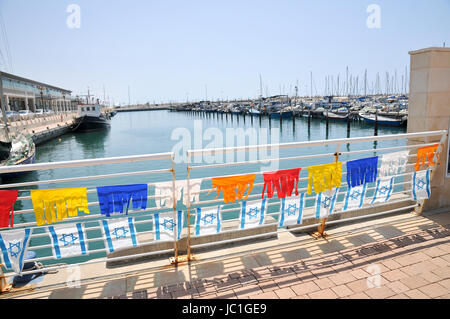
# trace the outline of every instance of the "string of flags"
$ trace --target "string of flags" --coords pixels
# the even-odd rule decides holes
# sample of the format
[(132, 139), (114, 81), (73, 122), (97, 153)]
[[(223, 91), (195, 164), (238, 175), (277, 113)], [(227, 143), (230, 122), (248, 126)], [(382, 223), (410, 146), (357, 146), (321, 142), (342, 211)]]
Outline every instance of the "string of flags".
[[(225, 203), (233, 203), (237, 200), (241, 200), (238, 229), (246, 229), (258, 227), (264, 224), (267, 214), (267, 198), (272, 198), (275, 193), (280, 200), (278, 227), (302, 224), (307, 194), (316, 193), (314, 210), (316, 218), (326, 218), (335, 212), (342, 176), (342, 161), (328, 164), (307, 167), (308, 173), (308, 185), (306, 193), (299, 193), (298, 189), (300, 168), (263, 173), (264, 185), (261, 200), (253, 201), (246, 200), (252, 190), (256, 174), (212, 178), (212, 184), (218, 195), (222, 190)], [(53, 256), (58, 259), (89, 254), (88, 243), (84, 225), (80, 223), (52, 225), (69, 217), (76, 217), (81, 212), (89, 214), (86, 187), (73, 188), (30, 190), (37, 226), (48, 224), (47, 232), (51, 240)], [(377, 169), (378, 160), (377, 156), (347, 162), (347, 188), (342, 205), (342, 212), (363, 207), (367, 192), (367, 183), (375, 183), (375, 189), (368, 204), (388, 202), (392, 195), (395, 175), (405, 171), (408, 157), (408, 151), (384, 154), (381, 158), (381, 168)], [(97, 187), (97, 193), (101, 215), (109, 217), (113, 214), (127, 215), (130, 205), (135, 210), (148, 208), (148, 184), (132, 184), (111, 186)], [(138, 238), (133, 217), (101, 219), (101, 227), (106, 249), (111, 253), (120, 249), (138, 246)], [(0, 231), (0, 245), (2, 261), (6, 268), (19, 273), (23, 266), (23, 260), (30, 241), (31, 228)], [(411, 183), (411, 198), (415, 201), (423, 201), (431, 196), (430, 177), (430, 167), (435, 164), (434, 157), (439, 162), (436, 145), (417, 149), (417, 160)], [(154, 241), (172, 241), (180, 239), (185, 221), (183, 211), (162, 213), (158, 212), (153, 214)], [(214, 208), (196, 208), (194, 236), (219, 234), (222, 229), (221, 205)], [(18, 197), (18, 190), (0, 190), (0, 228), (10, 228), (14, 226), (14, 204)], [(191, 194), (188, 196), (186, 181), (176, 181), (175, 188), (177, 201), (183, 197), (183, 203), (198, 202), (202, 179), (189, 180)], [(169, 202), (157, 201), (156, 207), (170, 207), (175, 184), (171, 183), (155, 187), (156, 197), (169, 199)]]

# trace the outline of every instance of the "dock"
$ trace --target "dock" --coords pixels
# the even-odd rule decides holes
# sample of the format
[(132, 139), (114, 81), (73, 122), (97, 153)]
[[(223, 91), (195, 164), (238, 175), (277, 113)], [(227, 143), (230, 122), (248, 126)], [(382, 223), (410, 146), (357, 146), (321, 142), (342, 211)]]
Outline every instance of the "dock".
[[(70, 128), (76, 116), (76, 112), (64, 112), (64, 113), (32, 118), (33, 119), (26, 119), (8, 122), (8, 128), (11, 136), (18, 132), (30, 134), (35, 144), (38, 145), (60, 136), (70, 131)], [(6, 140), (4, 124), (0, 122), (0, 140)]]

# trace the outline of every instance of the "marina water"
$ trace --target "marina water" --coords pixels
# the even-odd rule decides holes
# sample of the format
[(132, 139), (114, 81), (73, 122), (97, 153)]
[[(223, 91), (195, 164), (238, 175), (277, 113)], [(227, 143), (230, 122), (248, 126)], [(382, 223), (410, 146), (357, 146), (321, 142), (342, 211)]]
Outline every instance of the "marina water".
[[(270, 119), (266, 117), (236, 115), (215, 113), (193, 112), (174, 112), (166, 110), (157, 111), (121, 112), (111, 119), (111, 129), (89, 133), (69, 133), (37, 147), (36, 156), (36, 163), (64, 161), (155, 153), (170, 152), (180, 140), (171, 138), (172, 132), (177, 129), (185, 129), (191, 133), (191, 149), (194, 145), (194, 125), (200, 123), (204, 132), (209, 128), (219, 128), (226, 137), (226, 128), (261, 129), (278, 129), (279, 143), (307, 141), (368, 136), (374, 136), (374, 127), (363, 122), (351, 121), (349, 131), (346, 122), (331, 122), (327, 125), (324, 119), (310, 119), (298, 117), (294, 119)], [(105, 174), (132, 171), (148, 170), (170, 167), (170, 163), (166, 160), (120, 164), (100, 165), (88, 167), (78, 167), (29, 172), (12, 181), (13, 183)], [(121, 177), (24, 187), (18, 189), (78, 187), (87, 187), (92, 190), (97, 186), (149, 183), (170, 180), (170, 173), (139, 176)], [(191, 178), (219, 175), (237, 174), (255, 172), (261, 169), (260, 165), (242, 165), (228, 167), (195, 171), (191, 172)], [(336, 145), (319, 146), (296, 149), (279, 150), (279, 157), (308, 155), (322, 153), (335, 153)], [(340, 151), (344, 152), (352, 150), (368, 148), (378, 148), (405, 145), (404, 141), (395, 140), (357, 143), (342, 145)], [(332, 162), (332, 156), (323, 158), (298, 161), (281, 161), (278, 169), (301, 167)], [(398, 134), (407, 132), (405, 127), (385, 127), (379, 126), (377, 135)], [(176, 179), (186, 179), (186, 162), (177, 162), (175, 166)], [(15, 223), (34, 222), (34, 213), (17, 215)], [(104, 257), (104, 252), (84, 257), (68, 258), (67, 263), (79, 262), (96, 257)], [(31, 199), (16, 203), (15, 210), (32, 208)], [(339, 160), (344, 161), (377, 155), (365, 153), (354, 157), (341, 156)], [(31, 245), (45, 244), (51, 242), (45, 238), (36, 238)], [(89, 249), (96, 249), (104, 247), (102, 242), (89, 243)], [(99, 230), (87, 230), (87, 238), (98, 236)], [(87, 194), (89, 202), (98, 201), (96, 192)], [(251, 194), (261, 194), (262, 187), (255, 187)], [(202, 183), (202, 189), (210, 188), (212, 182)], [(136, 220), (148, 219), (148, 213), (144, 217), (137, 213)], [(138, 231), (148, 230), (148, 226), (137, 225)], [(99, 206), (91, 208), (91, 213), (99, 213)], [(86, 227), (97, 226), (96, 222), (86, 222)], [(200, 195), (213, 199), (217, 193)], [(303, 168), (300, 177), (307, 177), (307, 170)], [(210, 141), (203, 141), (201, 147), (207, 146)], [(154, 188), (150, 188), (149, 195), (154, 195)], [(154, 207), (153, 198), (147, 206)], [(59, 261), (49, 261), (44, 264), (53, 264)], [(304, 182), (298, 187), (307, 187)], [(22, 193), (18, 196), (25, 196), (29, 193)], [(269, 139), (266, 143), (275, 143)], [(39, 232), (46, 230), (44, 226)], [(227, 146), (224, 140), (222, 146)], [(51, 254), (50, 250), (45, 254)]]

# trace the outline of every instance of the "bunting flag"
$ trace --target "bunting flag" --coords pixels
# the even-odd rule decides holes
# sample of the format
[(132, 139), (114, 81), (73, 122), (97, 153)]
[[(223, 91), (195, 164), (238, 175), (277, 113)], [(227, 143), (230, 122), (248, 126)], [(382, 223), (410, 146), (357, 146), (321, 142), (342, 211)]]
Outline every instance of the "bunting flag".
[(303, 208), (304, 207), (305, 193), (301, 193), (299, 196), (287, 198), (283, 198), (281, 201), (281, 212), (279, 222), (279, 226), (281, 227), (285, 226), (302, 224)]
[(431, 193), (430, 182), (430, 170), (428, 169), (424, 171), (418, 171), (414, 172), (413, 178), (412, 181), (412, 197), (414, 201), (427, 199), (429, 198)]
[(202, 208), (197, 208), (196, 220), (195, 235), (197, 236), (204, 235), (215, 234), (219, 233), (221, 229), (221, 225), (220, 206), (215, 209), (206, 209), (202, 210)]
[(267, 188), (267, 197), (272, 198), (275, 190), (277, 190), (277, 194), (278, 198), (283, 198), (291, 196), (294, 190), (296, 196), (298, 196), (298, 191), (299, 175), (301, 168), (297, 168), (295, 169), (289, 169), (281, 170), (274, 172), (269, 172), (263, 173), (264, 183), (264, 187), (262, 193), (262, 198), (264, 198), (264, 193)]
[(183, 211), (178, 211), (175, 219), (173, 212), (161, 213), (154, 213), (155, 241), (172, 241), (181, 239), (181, 234), (183, 226)]
[(257, 227), (264, 223), (267, 204), (266, 198), (258, 201), (248, 202), (244, 201), (241, 203), (240, 224), (240, 229), (245, 229)]
[(420, 166), (425, 167), (425, 163), (427, 162), (428, 163), (428, 167), (435, 166), (434, 159), (435, 154), (439, 164), (440, 164), (439, 154), (437, 151), (439, 144), (434, 144), (434, 145), (418, 148), (417, 153), (417, 159), (415, 167), (415, 170), (418, 171), (420, 170)]
[(373, 198), (371, 202), (371, 204), (380, 202), (384, 202), (388, 201), (392, 192), (393, 188), (393, 183), (394, 177), (384, 177), (377, 180), (376, 187)]
[(138, 242), (135, 229), (133, 216), (128, 218), (110, 219), (102, 220), (104, 238), (106, 239), (106, 243), (110, 253), (111, 253), (119, 249), (138, 245)]
[(366, 185), (368, 184), (364, 184), (359, 186), (353, 187), (348, 187), (344, 202), (343, 210), (345, 211), (351, 209), (357, 208), (361, 208), (364, 202), (364, 199), (366, 191)]
[(18, 195), (18, 190), (0, 190), (0, 228), (14, 227), (14, 205), (17, 199)]
[(347, 182), (348, 186), (355, 187), (361, 185), (365, 183), (375, 182), (377, 175), (377, 170), (378, 156), (373, 157), (365, 158), (347, 162)]
[(380, 177), (396, 175), (402, 173), (406, 171), (406, 166), (408, 159), (409, 151), (405, 150), (407, 151), (402, 151), (384, 154), (382, 155), (381, 162), (381, 166), (379, 170), (379, 175)]
[(101, 213), (103, 215), (109, 217), (111, 213), (123, 213), (124, 209), (126, 205), (126, 213), (127, 215), (131, 201), (133, 209), (146, 209), (147, 205), (148, 184), (132, 184), (130, 185), (123, 185), (109, 186), (97, 187), (97, 192)]
[[(165, 207), (169, 208), (173, 208), (173, 198), (176, 198), (177, 201), (183, 199), (183, 203), (186, 207), (188, 203), (188, 197), (187, 180), (176, 180), (175, 183), (175, 196), (173, 194), (173, 181), (165, 182), (160, 182), (155, 185), (155, 197), (156, 207), (159, 208)], [(190, 203), (198, 203), (199, 201), (202, 179), (201, 177), (197, 179), (189, 179), (189, 185), (190, 189), (189, 191)]]
[(89, 211), (87, 197), (87, 190), (86, 186), (81, 188), (46, 189), (42, 190), (31, 190), (30, 192), (37, 225), (50, 224), (60, 221), (68, 217), (74, 217), (78, 216), (78, 211), (84, 211), (84, 213), (89, 214)]
[[(237, 200), (246, 199), (252, 190), (255, 178), (255, 174), (248, 174), (244, 175), (223, 177), (212, 178), (212, 188), (210, 192), (216, 187), (217, 192), (216, 200), (219, 195), (221, 190), (222, 190), (225, 203), (233, 203)], [(244, 197), (244, 194), (247, 190), (247, 193)]]
[(342, 162), (333, 163), (311, 166), (307, 167), (308, 171), (308, 179), (307, 194), (311, 194), (314, 186), (314, 193), (320, 193), (326, 190), (331, 190), (335, 187), (341, 187), (342, 171)]
[(23, 263), (24, 257), (26, 253), (30, 239), (31, 231), (30, 229), (18, 229), (8, 231), (0, 232), (0, 248), (2, 252), (2, 257), (3, 263), (7, 269), (12, 269), (16, 273), (20, 273), (23, 268)]
[(325, 218), (329, 216), (329, 215), (333, 213), (334, 207), (336, 200), (339, 188), (334, 188), (334, 189), (321, 192), (316, 195), (316, 217), (317, 219), (321, 218)]
[(52, 240), (53, 254), (57, 259), (68, 257), (77, 256), (86, 254), (87, 250), (87, 246), (85, 242), (85, 238), (86, 238), (84, 229), (81, 223), (74, 224), (63, 225), (53, 226), (49, 226), (48, 231)]

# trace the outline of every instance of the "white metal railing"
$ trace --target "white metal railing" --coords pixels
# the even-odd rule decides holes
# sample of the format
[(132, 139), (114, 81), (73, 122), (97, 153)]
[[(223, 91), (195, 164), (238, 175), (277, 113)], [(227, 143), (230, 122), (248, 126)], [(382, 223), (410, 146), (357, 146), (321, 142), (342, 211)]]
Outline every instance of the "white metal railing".
[[(30, 242), (28, 249), (37, 252), (37, 258), (26, 260), (26, 262), (40, 262), (57, 261), (63, 263), (71, 257), (57, 259), (53, 254), (50, 236), (47, 232), (43, 232), (49, 225), (37, 225), (33, 217), (34, 210), (31, 204), (30, 188), (42, 187), (46, 188), (52, 184), (73, 186), (74, 182), (90, 181), (101, 187), (102, 181), (114, 178), (134, 177), (143, 179), (149, 187), (155, 185), (154, 174), (171, 174), (163, 180), (173, 180), (173, 186), (175, 186), (174, 157), (174, 152), (163, 153), (81, 160), (0, 167), (0, 175), (5, 174), (53, 170), (80, 167), (88, 167), (113, 164), (126, 164), (138, 162), (152, 162), (158, 160), (167, 162), (162, 168), (134, 171), (128, 171), (115, 173), (41, 180), (6, 184), (0, 184), (0, 189), (12, 189), (20, 191), (16, 202), (29, 207), (14, 211), (15, 222), (13, 229), (26, 228), (31, 229)], [(103, 253), (108, 255), (109, 251), (104, 242), (101, 229), (101, 219), (107, 218), (99, 212), (99, 202), (94, 199), (89, 199), (89, 195), (94, 195), (98, 191), (91, 185), (87, 187), (88, 207), (92, 212), (88, 215), (66, 218), (56, 224), (64, 224), (78, 222), (84, 223), (86, 237), (85, 241), (87, 249), (86, 254), (78, 257), (90, 257), (94, 254)], [(154, 235), (154, 225), (153, 214), (157, 211), (172, 211), (176, 215), (176, 200), (173, 207), (158, 208), (151, 207), (150, 200), (158, 198), (162, 196), (148, 195), (147, 200), (147, 208), (138, 210), (128, 209), (128, 215), (135, 217), (136, 236), (149, 235)], [(174, 239), (174, 247), (170, 249), (162, 249), (141, 253), (137, 253), (119, 257), (97, 258), (83, 262), (67, 264), (45, 265), (42, 269), (23, 271), (21, 275), (45, 272), (70, 266), (117, 261), (173, 252), (176, 259), (178, 255), (178, 244)], [(121, 218), (126, 214), (112, 214), (108, 219)], [(15, 276), (16, 272), (7, 272), (5, 276)], [(149, 243), (146, 241), (137, 245), (138, 247)], [(0, 231), (6, 231), (12, 228), (1, 228)], [(144, 226), (142, 231), (138, 231), (138, 226)], [(100, 235), (94, 236), (93, 231)], [(93, 244), (99, 247), (92, 248)], [(87, 223), (96, 225), (88, 226)], [(21, 219), (25, 221), (16, 222)], [(96, 209), (98, 213), (94, 213)], [(45, 239), (48, 243), (44, 243)]]
[[(212, 177), (208, 172), (203, 181), (210, 180), (214, 177), (225, 177), (217, 173), (217, 169), (233, 166), (240, 166), (242, 171), (247, 165), (253, 167), (240, 174), (256, 174), (252, 192), (245, 200), (254, 200), (263, 198), (260, 191), (263, 185), (262, 178), (263, 172), (252, 169), (256, 165), (271, 162), (296, 163), (284, 168), (302, 168), (299, 177), (299, 193), (306, 191), (306, 187), (301, 187), (300, 185), (308, 181), (306, 167), (311, 165), (302, 165), (303, 161), (312, 159), (316, 160), (328, 158), (328, 162), (337, 162), (343, 156), (360, 155), (366, 153), (376, 153), (376, 155), (392, 151), (407, 150), (416, 150), (420, 147), (433, 145), (439, 143), (437, 154), (441, 152), (443, 144), (447, 136), (447, 130), (437, 131), (362, 137), (277, 144), (243, 146), (223, 148), (189, 150), (187, 154), (188, 170), (188, 184), (194, 172), (201, 171), (214, 172)], [(407, 210), (417, 209), (420, 213), (424, 202), (415, 202), (410, 198), (411, 186), (409, 181), (404, 181), (405, 177), (410, 178), (414, 172), (414, 164), (417, 154), (413, 153), (408, 156), (409, 162), (404, 173), (394, 175), (394, 190), (389, 201), (385, 203), (368, 204), (366, 199), (364, 207), (357, 209), (341, 210), (344, 195), (347, 189), (345, 165), (347, 161), (341, 161), (343, 165), (342, 182), (338, 194), (335, 211), (329, 217), (363, 210), (369, 208), (381, 209), (383, 211), (352, 217), (345, 217), (329, 221), (325, 218), (315, 223), (316, 217), (312, 206), (307, 204), (315, 201), (315, 193), (305, 196), (305, 208), (303, 214), (303, 224), (309, 221), (313, 223), (304, 226), (290, 227), (278, 227), (278, 223), (281, 213), (280, 199), (275, 196), (268, 201), (266, 216), (272, 216), (274, 221), (264, 223), (261, 227), (273, 226), (277, 227), (277, 231), (264, 233), (256, 235), (245, 235), (245, 232), (239, 229), (232, 229), (221, 231), (221, 233), (243, 233), (238, 238), (219, 240), (206, 243), (192, 245), (191, 240), (193, 233), (191, 220), (197, 218), (190, 210), (195, 207), (200, 207), (204, 208), (222, 206), (221, 212), (222, 222), (238, 221), (241, 207), (231, 203), (224, 203), (222, 195), (217, 199), (209, 199), (201, 200), (197, 203), (189, 203), (187, 210), (188, 259), (191, 259), (191, 249), (201, 248), (238, 241), (242, 241), (266, 236), (288, 231), (297, 231), (318, 226), (319, 235), (323, 234), (326, 221), (328, 225), (384, 215)], [(202, 165), (192, 164), (195, 156), (224, 154), (279, 149), (285, 149), (300, 150), (306, 148), (320, 147), (326, 145), (336, 145), (335, 153), (320, 153), (308, 155), (284, 156), (254, 160)], [(394, 141), (405, 141), (404, 145), (383, 147), (376, 149), (372, 147), (353, 151), (340, 151), (342, 145), (366, 142)], [(375, 183), (370, 183), (367, 189), (365, 199), (370, 198), (375, 188)], [(395, 204), (399, 204), (400, 208), (384, 209)], [(201, 194), (215, 190), (208, 188), (200, 191)], [(430, 167), (432, 177), (435, 171), (435, 166)], [(429, 142), (433, 138), (438, 141)], [(238, 217), (230, 217), (231, 213)], [(271, 212), (269, 207), (273, 208)], [(203, 237), (208, 235), (194, 237)]]
[[(192, 203), (188, 200), (185, 211), (187, 218), (182, 233), (182, 239), (186, 239), (187, 259), (191, 261), (191, 250), (264, 237), (284, 232), (297, 231), (318, 227), (319, 233), (323, 235), (325, 224), (329, 225), (415, 209), (420, 212), (424, 202), (413, 202), (409, 195), (411, 189), (409, 180), (414, 171), (415, 153), (411, 152), (405, 172), (394, 175), (394, 189), (390, 202), (364, 206), (360, 209), (341, 211), (342, 199), (346, 191), (345, 166), (346, 161), (341, 161), (342, 157), (360, 156), (365, 153), (374, 153), (378, 154), (401, 150), (415, 150), (420, 147), (439, 143), (437, 154), (441, 152), (443, 143), (447, 137), (447, 131), (428, 132), (388, 135), (278, 144), (242, 146), (229, 148), (193, 150), (187, 150), (187, 199), (195, 194), (189, 185), (193, 175), (203, 171), (203, 186), (198, 193), (200, 201)], [(225, 204), (222, 196), (215, 199), (215, 191), (211, 187), (210, 181), (215, 177), (223, 177), (219, 168), (232, 167), (241, 169), (239, 174), (257, 174), (252, 192), (246, 200), (261, 199), (263, 171), (255, 171), (255, 165), (271, 162), (285, 163), (291, 166), (283, 168), (301, 168), (298, 192), (306, 192), (307, 172), (307, 160), (331, 162), (339, 160), (343, 163), (343, 178), (337, 200), (337, 210), (327, 219), (316, 220), (315, 214), (310, 205), (315, 199), (315, 193), (305, 196), (305, 209), (303, 213), (303, 225), (292, 227), (279, 227), (278, 222), (280, 215), (280, 201), (275, 195), (267, 203), (267, 216), (271, 217), (262, 227), (272, 226), (272, 230), (255, 235), (249, 235), (239, 229), (226, 227), (219, 234), (235, 233), (237, 237), (230, 239), (213, 239), (209, 242), (192, 244), (192, 223), (195, 217), (190, 211), (196, 207), (216, 207), (221, 204), (222, 221), (229, 226), (239, 220), (240, 202)], [(28, 205), (14, 212), (16, 219), (22, 221), (15, 223), (14, 228), (32, 228), (30, 250), (38, 251), (38, 256), (34, 259), (26, 261), (49, 262), (57, 259), (53, 256), (49, 234), (41, 232), (49, 225), (38, 226), (34, 220), (25, 217), (31, 217), (34, 211), (31, 204), (30, 188), (43, 187), (54, 184), (68, 184), (71, 188), (74, 183), (89, 181), (87, 189), (89, 208), (95, 210), (99, 208), (99, 202), (93, 198), (96, 192), (95, 186), (99, 186), (105, 180), (116, 178), (145, 178), (145, 183), (150, 187), (157, 185), (158, 181), (154, 178), (155, 174), (172, 174), (163, 181), (172, 181), (172, 197), (173, 207), (160, 208), (151, 206), (149, 201), (146, 210), (129, 210), (128, 214), (135, 217), (135, 225), (144, 226), (146, 230), (136, 231), (137, 235), (154, 235), (154, 226), (153, 213), (160, 211), (173, 211), (173, 217), (180, 209), (177, 205), (174, 153), (151, 154), (33, 164), (8, 167), (0, 167), (0, 174), (10, 173), (53, 170), (82, 167), (163, 160), (169, 160), (169, 164), (159, 168), (100, 174), (48, 179), (8, 184), (0, 184), (0, 189), (18, 189), (20, 193), (17, 201)], [(42, 269), (21, 272), (22, 275), (42, 272), (71, 266), (123, 260), (173, 252), (177, 263), (181, 241), (173, 241), (174, 247), (170, 249), (163, 249), (117, 257), (98, 258), (92, 256), (99, 253), (108, 253), (101, 231), (100, 220), (105, 218), (102, 214), (92, 214), (66, 218), (61, 223), (81, 222), (85, 225), (87, 252), (88, 261), (62, 265), (47, 265)], [(276, 149), (284, 150), (289, 149), (300, 154), (289, 154), (275, 158), (200, 165), (191, 164), (193, 157), (206, 154), (233, 153)], [(350, 151), (340, 151), (342, 145), (378, 141), (395, 141), (401, 141), (404, 145), (387, 146), (376, 149), (372, 147)], [(327, 152), (305, 155), (301, 152), (307, 147), (312, 149), (330, 145), (336, 146), (334, 153)], [(374, 208), (377, 212), (352, 216), (343, 213), (359, 211), (368, 207)], [(369, 198), (375, 187), (373, 183), (367, 187), (366, 198)], [(150, 194), (146, 198), (155, 200), (162, 197)], [(112, 214), (110, 218), (123, 217), (123, 214)], [(14, 276), (15, 272), (9, 272), (4, 276)], [(146, 242), (139, 243), (138, 247), (150, 243)], [(335, 215), (343, 218), (332, 220)], [(196, 236), (196, 238), (204, 237), (209, 235)], [(92, 232), (101, 233), (94, 236)], [(399, 207), (391, 208), (394, 204)], [(431, 177), (435, 171), (433, 167)], [(58, 260), (64, 262), (64, 258)], [(5, 228), (0, 231), (9, 230)]]

